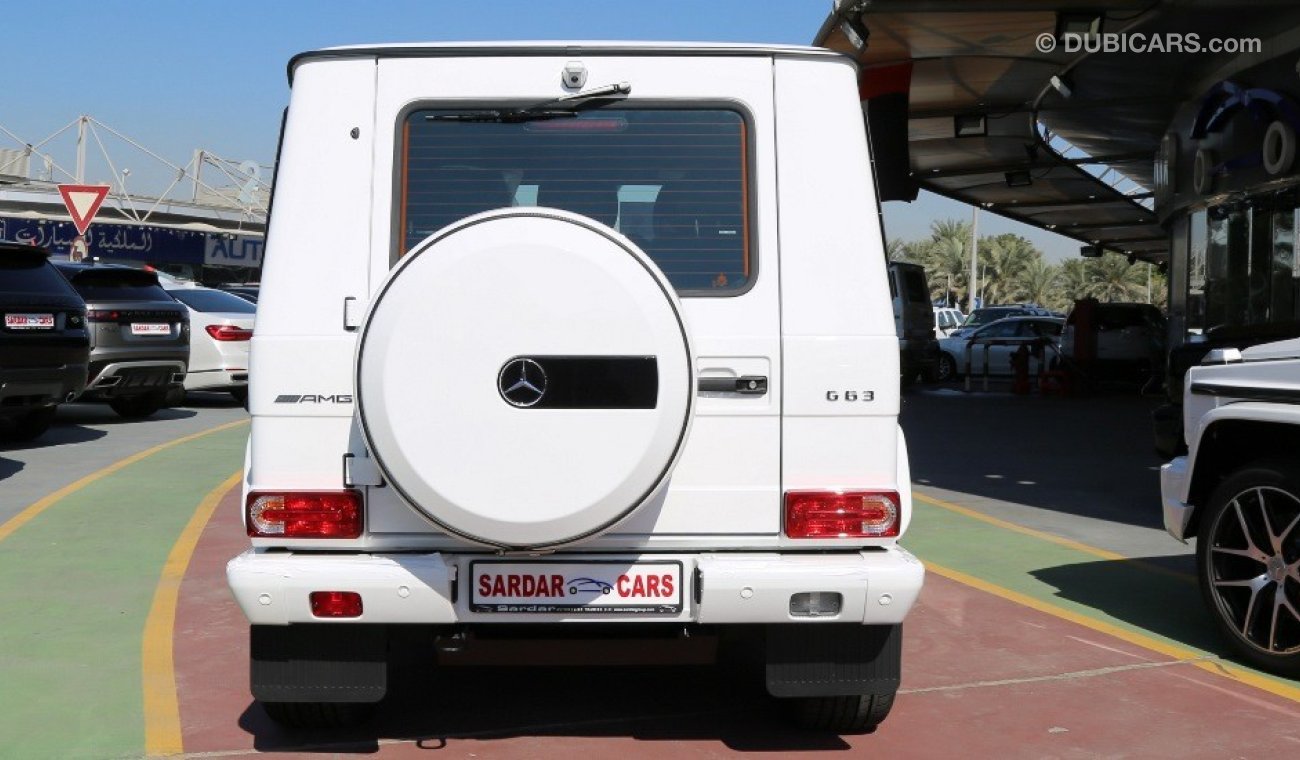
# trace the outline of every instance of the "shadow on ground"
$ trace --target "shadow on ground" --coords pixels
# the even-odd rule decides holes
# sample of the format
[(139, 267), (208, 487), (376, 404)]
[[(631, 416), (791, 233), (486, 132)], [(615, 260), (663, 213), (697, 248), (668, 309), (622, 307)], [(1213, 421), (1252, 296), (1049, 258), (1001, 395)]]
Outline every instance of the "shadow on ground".
[(164, 408), (143, 419), (125, 419), (115, 412), (105, 403), (75, 402), (73, 403), (60, 405), (57, 416), (57, 424), (108, 425), (131, 424), (147, 424), (152, 421), (190, 418), (196, 416), (196, 412), (182, 408)]
[(805, 731), (791, 727), (779, 705), (758, 690), (740, 690), (727, 670), (712, 666), (499, 668), (475, 666), (436, 669), (429, 665), (403, 665), (371, 724), (353, 730), (290, 732), (275, 726), (255, 702), (240, 716), (239, 725), (253, 736), (258, 751), (375, 752), (383, 741), (404, 740), (426, 749), (442, 748), (450, 740), (480, 740), (554, 736), (583, 737), (628, 737), (644, 741), (715, 741), (733, 751), (774, 752), (846, 750), (850, 746), (834, 733)]
[(1154, 452), (1150, 413), (1163, 399), (1118, 392), (1075, 398), (1016, 396), (1005, 393), (964, 393), (955, 386), (925, 386), (904, 395), (900, 421), (907, 436), (913, 482), (963, 493), (1131, 525), (1161, 528), (1158, 468), (1164, 462)]
[(1188, 554), (1125, 560), (1098, 561), (1044, 568), (1030, 572), (1035, 578), (1055, 588), (1058, 598), (1093, 609), (1129, 624), (1188, 646), (1226, 657), (1231, 653), (1218, 636), (1211, 618), (1202, 600), (1195, 578), (1195, 559)]
[[(108, 434), (104, 431), (94, 429), (78, 424), (69, 424), (61, 415), (55, 424), (41, 436), (31, 441), (17, 442), (7, 441), (0, 445), (0, 449), (7, 451), (26, 451), (80, 443), (99, 439)], [(13, 474), (22, 469), (22, 463), (0, 460), (0, 479)], [(9, 464), (17, 465), (17, 468), (8, 468)]]

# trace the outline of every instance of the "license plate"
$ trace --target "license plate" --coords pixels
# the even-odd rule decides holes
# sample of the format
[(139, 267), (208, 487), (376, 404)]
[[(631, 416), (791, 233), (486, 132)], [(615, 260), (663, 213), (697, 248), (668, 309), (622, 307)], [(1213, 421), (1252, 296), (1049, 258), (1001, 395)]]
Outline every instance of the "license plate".
[(682, 563), (678, 561), (644, 562), (601, 561), (597, 562), (534, 562), (478, 561), (470, 565), (470, 607), (473, 612), (535, 613), (579, 613), (590, 614), (613, 613), (675, 614), (682, 610)]
[(134, 335), (148, 335), (152, 336), (165, 335), (170, 335), (170, 324), (161, 323), (131, 323), (131, 333)]
[(5, 315), (5, 327), (11, 329), (30, 329), (41, 330), (55, 328), (54, 314), (42, 314), (14, 313)]

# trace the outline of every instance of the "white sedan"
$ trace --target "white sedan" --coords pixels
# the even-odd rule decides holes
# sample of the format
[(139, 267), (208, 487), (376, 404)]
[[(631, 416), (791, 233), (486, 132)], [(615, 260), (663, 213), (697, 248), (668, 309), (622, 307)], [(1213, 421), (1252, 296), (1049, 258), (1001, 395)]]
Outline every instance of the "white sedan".
[[(1062, 318), (1042, 316), (1019, 316), (1001, 319), (979, 328), (968, 335), (950, 337), (939, 340), (940, 354), (937, 374), (939, 380), (951, 380), (965, 371), (966, 347), (973, 339), (982, 338), (1006, 342), (988, 345), (989, 375), (1008, 375), (1012, 373), (1010, 357), (1019, 347), (1019, 343), (1029, 343), (1036, 339), (1046, 338), (1056, 343), (1059, 339), (1064, 323)], [(983, 374), (985, 346), (978, 343), (971, 350), (971, 375)]]
[(189, 308), (191, 331), (189, 368), (184, 381), (185, 390), (227, 391), (242, 403), (247, 399), (249, 348), (254, 326), (255, 304), (223, 291), (197, 286), (193, 287), (169, 289), (168, 293)]

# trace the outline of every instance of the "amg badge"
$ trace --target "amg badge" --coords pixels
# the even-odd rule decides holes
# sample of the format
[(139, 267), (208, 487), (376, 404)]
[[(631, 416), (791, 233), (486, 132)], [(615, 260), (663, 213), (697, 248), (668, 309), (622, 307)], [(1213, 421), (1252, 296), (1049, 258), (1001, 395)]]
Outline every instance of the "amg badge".
[(281, 394), (276, 397), (274, 403), (281, 404), (353, 404), (353, 396), (349, 394), (336, 394), (332, 395), (310, 394), (301, 395), (289, 394)]

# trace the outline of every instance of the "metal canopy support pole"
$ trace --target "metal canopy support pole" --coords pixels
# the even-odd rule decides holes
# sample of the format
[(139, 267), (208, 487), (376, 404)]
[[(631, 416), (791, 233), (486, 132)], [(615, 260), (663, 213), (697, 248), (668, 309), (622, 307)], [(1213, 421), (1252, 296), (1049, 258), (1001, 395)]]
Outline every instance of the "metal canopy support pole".
[(973, 207), (972, 223), (970, 268), (968, 294), (968, 313), (973, 313), (976, 307), (976, 295), (978, 287), (977, 253), (978, 239), (978, 220), (979, 206)]
[(86, 127), (88, 119), (84, 114), (78, 118), (77, 151), (75, 173), (75, 179), (78, 184), (83, 184), (85, 180), (85, 137)]
[(200, 177), (205, 156), (205, 151), (202, 149), (196, 149), (194, 154), (193, 163), (193, 186), (191, 200), (197, 204), (201, 181)]

